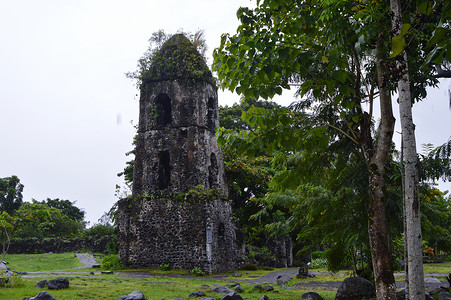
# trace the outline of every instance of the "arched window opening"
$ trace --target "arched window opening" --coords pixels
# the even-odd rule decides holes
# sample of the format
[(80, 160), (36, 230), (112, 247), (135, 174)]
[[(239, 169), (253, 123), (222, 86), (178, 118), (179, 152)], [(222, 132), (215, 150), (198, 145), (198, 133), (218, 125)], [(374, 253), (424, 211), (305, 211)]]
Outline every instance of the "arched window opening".
[(159, 94), (155, 100), (156, 114), (156, 121), (157, 125), (164, 126), (169, 125), (172, 121), (172, 111), (171, 100), (167, 94)]
[(215, 126), (215, 117), (216, 119), (215, 110), (215, 99), (211, 97), (208, 99), (207, 106), (207, 127), (214, 128)]
[(159, 190), (163, 190), (169, 187), (170, 181), (170, 158), (169, 151), (162, 151), (158, 153), (158, 158), (159, 162), (158, 167), (158, 188)]
[(216, 188), (217, 186), (218, 170), (218, 166), (216, 157), (215, 153), (211, 153), (210, 160), (210, 165), (208, 168), (208, 178), (210, 189)]

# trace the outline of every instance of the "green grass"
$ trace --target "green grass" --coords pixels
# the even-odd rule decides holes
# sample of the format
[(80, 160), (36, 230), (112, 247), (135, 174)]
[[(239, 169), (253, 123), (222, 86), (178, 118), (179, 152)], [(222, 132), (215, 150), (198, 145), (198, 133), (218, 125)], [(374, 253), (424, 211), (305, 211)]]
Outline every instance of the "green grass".
[[(93, 276), (88, 278), (82, 277), (68, 278), (70, 282), (70, 289), (62, 290), (53, 290), (47, 291), (52, 295), (59, 300), (80, 299), (116, 299), (122, 295), (131, 293), (136, 290), (142, 291), (149, 300), (153, 299), (172, 298), (181, 298), (188, 299), (189, 293), (200, 290), (204, 291), (208, 297), (214, 297), (217, 299), (221, 299), (223, 295), (217, 294), (212, 291), (213, 284), (224, 285), (231, 282), (227, 282), (215, 280), (207, 280), (200, 278), (176, 278), (160, 277), (144, 279), (135, 279), (112, 277)], [(243, 298), (252, 299), (260, 299), (264, 293), (271, 299), (299, 299), (306, 290), (289, 290), (279, 289), (275, 286), (279, 293), (269, 292), (253, 292), (252, 287), (255, 284), (241, 283), (246, 292), (240, 294)], [(35, 283), (44, 278), (25, 278), (25, 282), (24, 287), (0, 289), (0, 299), (22, 299), (27, 296), (35, 296), (42, 290), (34, 287)], [(326, 299), (334, 299), (335, 293), (326, 291), (316, 291)], [(202, 289), (199, 286), (205, 283), (211, 287)], [(50, 280), (52, 277), (44, 279)]]
[(74, 253), (57, 253), (53, 254), (8, 254), (4, 259), (9, 262), (9, 266), (12, 270), (26, 272), (52, 271), (70, 269), (79, 267), (83, 266), (75, 255)]
[(442, 263), (427, 263), (423, 265), (424, 267), (424, 272), (427, 273), (443, 273), (447, 274), (451, 272), (451, 261), (446, 261)]

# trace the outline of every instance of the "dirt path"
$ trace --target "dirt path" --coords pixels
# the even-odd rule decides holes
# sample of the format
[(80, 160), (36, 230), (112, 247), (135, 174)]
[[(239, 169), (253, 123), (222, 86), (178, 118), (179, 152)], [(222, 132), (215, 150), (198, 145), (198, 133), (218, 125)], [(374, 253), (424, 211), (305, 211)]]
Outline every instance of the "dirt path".
[(80, 254), (76, 254), (77, 258), (79, 259), (80, 263), (84, 264), (84, 266), (76, 268), (78, 269), (87, 268), (91, 268), (92, 266), (97, 264), (95, 257), (90, 253), (78, 253)]

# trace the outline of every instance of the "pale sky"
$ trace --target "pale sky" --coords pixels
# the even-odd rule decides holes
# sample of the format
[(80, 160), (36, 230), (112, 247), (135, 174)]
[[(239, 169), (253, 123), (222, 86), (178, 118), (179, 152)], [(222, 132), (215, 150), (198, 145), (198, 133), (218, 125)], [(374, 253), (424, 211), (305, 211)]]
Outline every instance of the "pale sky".
[[(124, 154), (132, 149), (132, 140), (135, 132), (131, 122), (136, 125), (138, 118), (138, 106), (137, 91), (133, 82), (125, 77), (125, 72), (136, 70), (136, 62), (148, 46), (148, 40), (153, 32), (163, 28), (167, 33), (174, 33), (181, 29), (192, 32), (204, 28), (208, 46), (209, 64), (213, 48), (219, 46), (221, 33), (235, 33), (238, 23), (236, 12), (240, 6), (255, 6), (250, 0), (173, 0), (159, 1), (129, 0), (125, 1), (113, 0), (0, 0), (0, 170), (0, 177), (17, 175), (24, 186), (24, 200), (53, 198), (68, 199), (87, 212), (86, 219), (92, 223), (96, 222), (117, 200), (114, 195), (116, 184), (122, 184), (122, 180), (115, 175), (124, 169), (126, 160), (130, 160)], [(429, 142), (437, 145), (445, 143), (451, 135), (451, 114), (447, 97), (447, 91), (451, 83), (448, 79), (425, 102), (415, 106), (415, 121), (417, 125), (418, 145)], [(220, 105), (231, 104), (240, 100), (237, 95), (219, 92)], [(293, 101), (292, 93), (285, 93), (277, 102), (286, 105)]]

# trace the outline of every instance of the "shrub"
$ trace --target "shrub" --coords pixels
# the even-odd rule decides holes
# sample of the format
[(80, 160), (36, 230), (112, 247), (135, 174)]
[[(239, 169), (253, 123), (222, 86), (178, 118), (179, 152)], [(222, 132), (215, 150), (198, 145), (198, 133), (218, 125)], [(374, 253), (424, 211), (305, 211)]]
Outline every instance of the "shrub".
[(312, 260), (316, 259), (320, 259), (321, 257), (321, 259), (326, 257), (325, 254), (325, 252), (323, 251), (313, 251), (311, 254), (311, 258)]
[(114, 237), (106, 246), (106, 252), (109, 254), (118, 254), (119, 250), (117, 241), (117, 237), (115, 235)]
[(250, 263), (246, 263), (240, 268), (243, 270), (247, 270), (252, 271), (257, 270), (259, 269), (257, 264)]
[(319, 258), (313, 259), (312, 257), (312, 260), (309, 266), (310, 269), (326, 268), (328, 262), (326, 258)]
[(171, 270), (171, 264), (169, 263), (162, 263), (160, 266), (160, 270), (165, 271)]
[(90, 228), (87, 229), (83, 232), (84, 236), (99, 236), (114, 235), (115, 233), (115, 229), (113, 226), (109, 225), (106, 225), (96, 224)]
[(205, 275), (203, 271), (201, 271), (203, 270), (199, 268), (195, 268), (191, 270), (190, 273), (191, 275), (196, 276), (203, 276)]
[(21, 276), (17, 274), (12, 275), (10, 276), (6, 275), (6, 272), (2, 271), (0, 274), (0, 287), (5, 288), (9, 288), (22, 287), (24, 284), (24, 282)]
[(102, 261), (101, 264), (101, 268), (107, 270), (114, 270), (123, 269), (124, 267), (122, 263), (120, 261), (117, 254), (112, 254), (111, 255), (105, 256)]

